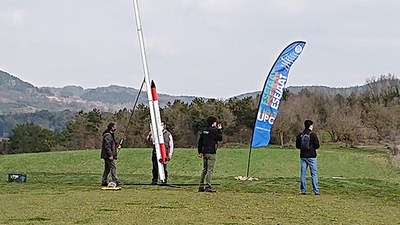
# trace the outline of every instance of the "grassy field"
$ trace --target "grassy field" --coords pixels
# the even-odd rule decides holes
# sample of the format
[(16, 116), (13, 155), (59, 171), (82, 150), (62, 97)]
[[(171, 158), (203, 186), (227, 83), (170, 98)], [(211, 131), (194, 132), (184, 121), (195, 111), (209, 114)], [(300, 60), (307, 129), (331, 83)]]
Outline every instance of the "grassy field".
[[(169, 164), (170, 183), (187, 184), (178, 188), (146, 185), (151, 182), (151, 149), (121, 149), (118, 161), (118, 174), (123, 185), (121, 191), (100, 191), (100, 179), (104, 163), (99, 157), (99, 150), (93, 150), (11, 155), (0, 155), (0, 224), (400, 224), (400, 174), (392, 165), (386, 150), (382, 148), (362, 148), (356, 149), (342, 148), (332, 145), (323, 145), (318, 158), (320, 188), (321, 196), (299, 195), (299, 159), (297, 150), (274, 147), (254, 149), (251, 160), (250, 176), (259, 178), (259, 181), (236, 181), (233, 177), (246, 175), (248, 149), (219, 149), (214, 177), (216, 193), (197, 193), (197, 187), (190, 185), (198, 182), (202, 161), (196, 157), (196, 149), (176, 149), (174, 157)], [(27, 183), (7, 183), (7, 173), (26, 173), (28, 178)], [(308, 178), (308, 188), (310, 193), (311, 184)]]

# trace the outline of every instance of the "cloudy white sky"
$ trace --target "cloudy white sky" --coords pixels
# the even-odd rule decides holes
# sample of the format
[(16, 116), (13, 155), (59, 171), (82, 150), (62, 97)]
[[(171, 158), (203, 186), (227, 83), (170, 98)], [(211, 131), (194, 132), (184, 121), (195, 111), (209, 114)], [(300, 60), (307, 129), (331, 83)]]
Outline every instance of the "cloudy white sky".
[[(155, 79), (159, 92), (174, 95), (190, 95), (219, 98), (226, 98), (247, 92), (260, 90), (272, 65), (282, 50), (293, 41), (302, 40), (307, 42), (303, 52), (291, 68), (287, 86), (312, 85), (323, 85), (333, 87), (346, 87), (365, 84), (366, 79), (389, 73), (398, 75), (400, 71), (399, 53), (400, 47), (400, 31), (398, 23), (400, 19), (400, 1), (396, 0), (186, 0), (139, 0), (139, 5), (151, 80)], [(143, 73), (132, 0), (0, 0), (0, 69), (36, 86), (62, 87), (68, 85), (74, 85), (91, 88), (114, 84), (129, 87), (139, 88), (143, 77)]]

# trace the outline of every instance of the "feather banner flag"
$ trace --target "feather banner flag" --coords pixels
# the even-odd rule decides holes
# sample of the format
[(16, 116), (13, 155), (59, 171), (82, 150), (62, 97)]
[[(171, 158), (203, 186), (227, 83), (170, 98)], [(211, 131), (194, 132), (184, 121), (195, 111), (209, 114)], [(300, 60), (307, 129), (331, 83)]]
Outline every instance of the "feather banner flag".
[(302, 51), (306, 43), (303, 41), (296, 41), (287, 46), (278, 57), (270, 71), (265, 82), (260, 101), (254, 127), (251, 145), (251, 147), (257, 147), (268, 146), (270, 139), (270, 132), (278, 113), (278, 108), (283, 96), (283, 90), (288, 79), (289, 70)]

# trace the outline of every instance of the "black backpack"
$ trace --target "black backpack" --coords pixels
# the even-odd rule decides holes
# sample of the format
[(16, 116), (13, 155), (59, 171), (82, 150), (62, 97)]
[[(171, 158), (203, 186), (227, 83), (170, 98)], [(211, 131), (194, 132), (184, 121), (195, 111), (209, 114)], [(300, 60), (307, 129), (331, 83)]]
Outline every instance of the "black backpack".
[(302, 133), (301, 136), (301, 150), (311, 150), (312, 146), (311, 145), (311, 140), (310, 135), (311, 137), (311, 131), (310, 133), (306, 134), (308, 133)]

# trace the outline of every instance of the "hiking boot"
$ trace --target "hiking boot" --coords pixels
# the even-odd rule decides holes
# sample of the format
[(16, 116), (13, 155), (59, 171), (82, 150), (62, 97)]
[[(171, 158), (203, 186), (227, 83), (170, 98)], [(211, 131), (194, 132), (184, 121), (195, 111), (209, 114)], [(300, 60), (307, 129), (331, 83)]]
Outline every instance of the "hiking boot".
[(205, 190), (205, 188), (203, 187), (199, 187), (198, 192), (204, 192)]

